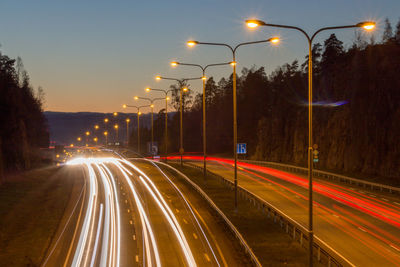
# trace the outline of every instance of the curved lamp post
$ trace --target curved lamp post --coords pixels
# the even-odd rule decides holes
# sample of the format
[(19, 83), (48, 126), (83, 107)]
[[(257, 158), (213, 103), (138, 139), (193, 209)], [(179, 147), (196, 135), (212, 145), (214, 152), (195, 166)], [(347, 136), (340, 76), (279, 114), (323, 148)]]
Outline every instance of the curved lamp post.
[(242, 46), (254, 44), (263, 43), (269, 42), (274, 44), (279, 43), (279, 38), (275, 37), (264, 40), (240, 43), (234, 47), (230, 45), (223, 43), (216, 43), (202, 42), (191, 40), (187, 42), (188, 47), (193, 47), (197, 45), (205, 45), (220, 46), (227, 47), (232, 53), (232, 60), (231, 64), (233, 68), (233, 139), (234, 161), (234, 177), (235, 199), (235, 210), (237, 210), (237, 200), (238, 202), (237, 195), (237, 104), (237, 100), (236, 92), (237, 94), (236, 85), (236, 53), (238, 48)]
[(134, 99), (137, 100), (141, 100), (139, 99), (145, 100), (150, 102), (151, 112), (151, 150), (153, 149), (154, 137), (153, 117), (154, 111), (154, 102), (160, 100), (164, 100), (164, 98), (150, 98), (135, 96)]
[(168, 153), (167, 154), (168, 146), (168, 99), (169, 101), (168, 93), (171, 92), (172, 92), (172, 90), (156, 89), (147, 87), (145, 90), (146, 92), (155, 91), (163, 92), (165, 95), (165, 161), (167, 161), (167, 157)]
[(206, 101), (205, 97), (206, 93), (205, 90), (207, 77), (205, 75), (205, 71), (209, 68), (214, 66), (218, 66), (227, 65), (231, 64), (232, 62), (221, 63), (209, 64), (205, 66), (203, 66), (198, 64), (184, 63), (175, 61), (170, 63), (172, 67), (175, 67), (179, 65), (186, 66), (199, 67), (202, 71), (202, 76), (203, 94), (202, 98), (203, 106), (203, 171), (204, 178), (205, 180), (207, 171), (206, 164), (206, 114)]
[(141, 114), (140, 109), (145, 107), (149, 107), (150, 105), (137, 106), (131, 105), (127, 105), (125, 104), (121, 107), (125, 108), (129, 108), (128, 107), (132, 108), (136, 108), (137, 110), (137, 128), (138, 144), (138, 154), (140, 154), (140, 116)]
[(375, 28), (375, 22), (366, 21), (353, 25), (326, 27), (319, 29), (310, 36), (306, 31), (296, 26), (292, 26), (275, 24), (266, 23), (260, 20), (246, 20), (246, 23), (249, 28), (255, 28), (259, 26), (264, 26), (284, 28), (297, 30), (303, 34), (306, 38), (308, 42), (308, 49), (309, 53), (308, 62), (308, 138), (308, 167), (309, 189), (309, 265), (312, 267), (313, 263), (312, 259), (313, 255), (313, 194), (312, 174), (313, 164), (312, 160), (313, 154), (312, 118), (312, 67), (312, 45), (313, 41), (318, 34), (323, 31), (330, 30), (338, 29), (355, 28), (360, 27), (366, 30), (371, 30)]
[(189, 91), (187, 87), (182, 87), (181, 85), (186, 81), (193, 80), (197, 80), (202, 79), (202, 77), (196, 78), (185, 78), (181, 79), (165, 77), (160, 76), (156, 76), (155, 79), (158, 80), (171, 80), (176, 81), (179, 83), (180, 87), (180, 151), (179, 149), (180, 155), (180, 161), (181, 167), (183, 164), (183, 155), (184, 151), (183, 146), (183, 117), (182, 104), (183, 92)]

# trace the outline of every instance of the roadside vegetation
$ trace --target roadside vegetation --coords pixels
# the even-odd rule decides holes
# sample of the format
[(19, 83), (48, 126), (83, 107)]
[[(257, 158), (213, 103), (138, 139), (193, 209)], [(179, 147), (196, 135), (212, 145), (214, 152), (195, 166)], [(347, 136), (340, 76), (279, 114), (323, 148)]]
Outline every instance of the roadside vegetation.
[(57, 229), (69, 199), (72, 188), (72, 181), (60, 175), (61, 170), (56, 167), (47, 167), (26, 172), (16, 175), (0, 186), (0, 266), (39, 266), (50, 244), (51, 240)]

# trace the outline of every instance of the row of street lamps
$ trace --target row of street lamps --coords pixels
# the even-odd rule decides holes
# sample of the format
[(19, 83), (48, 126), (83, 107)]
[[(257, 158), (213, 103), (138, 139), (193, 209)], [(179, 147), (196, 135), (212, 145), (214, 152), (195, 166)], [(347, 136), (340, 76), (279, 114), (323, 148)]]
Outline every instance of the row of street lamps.
[[(105, 145), (109, 144), (108, 143), (108, 134), (109, 136), (108, 126), (109, 118), (104, 118), (103, 123), (104, 121), (104, 126), (105, 130), (103, 134), (105, 138)], [(131, 119), (127, 118), (125, 119), (126, 123), (126, 141), (128, 144), (129, 138), (129, 124), (130, 120)], [(119, 137), (119, 126), (117, 123), (112, 127), (116, 130), (115, 140), (118, 141)], [(86, 146), (88, 146), (89, 141), (89, 137), (91, 134), (90, 130), (83, 133), (86, 137)], [(94, 127), (96, 133), (100, 128), (99, 124), (95, 124)], [(99, 140), (97, 136), (96, 135), (93, 139), (93, 140), (97, 146), (98, 143), (98, 139)], [(82, 137), (78, 136), (77, 139), (78, 143), (82, 141)], [(113, 112), (113, 116), (116, 117), (118, 116), (118, 112)], [(73, 146), (73, 144), (70, 145)]]
[[(238, 48), (242, 46), (261, 43), (269, 43), (276, 44), (280, 42), (278, 36), (264, 40), (240, 43), (235, 46), (223, 43), (214, 43), (191, 40), (186, 43), (190, 48), (199, 45), (203, 45), (222, 46), (228, 48), (232, 53), (232, 61), (228, 63), (220, 63), (203, 66), (195, 64), (175, 62), (171, 62), (171, 66), (176, 67), (177, 65), (199, 67), (202, 71), (202, 77), (198, 78), (186, 78), (180, 79), (157, 76), (155, 80), (170, 80), (177, 81), (180, 86), (180, 147), (181, 163), (182, 165), (183, 147), (182, 118), (182, 94), (184, 89), (183, 85), (185, 81), (201, 79), (203, 80), (203, 148), (204, 174), (206, 178), (206, 115), (205, 90), (206, 78), (205, 73), (206, 69), (212, 66), (228, 65), (229, 63), (233, 68), (233, 140), (234, 162), (234, 180), (235, 202), (235, 209), (237, 209), (237, 188), (238, 184), (237, 177), (237, 105), (236, 64), (236, 53)], [(246, 23), (249, 28), (256, 28), (262, 26), (283, 28), (296, 30), (300, 32), (305, 36), (308, 43), (308, 49), (309, 53), (308, 58), (308, 168), (309, 190), (309, 265), (312, 266), (313, 248), (313, 190), (312, 158), (313, 146), (312, 123), (312, 46), (315, 37), (321, 32), (329, 30), (353, 28), (362, 28), (366, 30), (373, 30), (375, 27), (375, 23), (370, 21), (362, 22), (352, 25), (325, 27), (318, 30), (311, 35), (304, 30), (296, 26), (272, 24), (259, 20), (247, 20)], [(146, 88), (146, 92), (155, 91), (160, 91), (164, 92), (166, 97), (171, 90), (167, 90)], [(167, 145), (167, 114), (166, 116), (165, 142)]]

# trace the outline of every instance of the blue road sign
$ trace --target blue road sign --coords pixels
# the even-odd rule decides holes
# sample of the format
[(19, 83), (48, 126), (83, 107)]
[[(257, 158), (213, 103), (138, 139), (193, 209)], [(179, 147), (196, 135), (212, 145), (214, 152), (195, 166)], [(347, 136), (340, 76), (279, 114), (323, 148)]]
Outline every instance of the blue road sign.
[(245, 154), (247, 153), (246, 144), (247, 143), (237, 143), (237, 154)]

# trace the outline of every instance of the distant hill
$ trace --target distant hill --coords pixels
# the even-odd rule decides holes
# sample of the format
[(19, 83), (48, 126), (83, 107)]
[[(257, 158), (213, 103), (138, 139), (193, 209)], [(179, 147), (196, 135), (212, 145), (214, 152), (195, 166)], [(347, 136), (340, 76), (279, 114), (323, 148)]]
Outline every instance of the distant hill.
[[(136, 113), (118, 113), (117, 117), (114, 117), (112, 113), (77, 112), (76, 113), (64, 112), (58, 112), (46, 111), (44, 114), (48, 121), (51, 144), (59, 144), (68, 145), (72, 143), (77, 145), (77, 138), (81, 137), (84, 143), (86, 138), (85, 133), (87, 130), (91, 133), (89, 137), (92, 141), (94, 137), (98, 137), (100, 143), (104, 143), (104, 131), (107, 129), (109, 133), (109, 141), (114, 140), (116, 132), (114, 128), (115, 123), (119, 125), (119, 140), (126, 140), (126, 119), (129, 118), (131, 120), (129, 124), (130, 132), (134, 129), (136, 129), (137, 121)], [(149, 113), (141, 115), (140, 121), (140, 125), (149, 128), (151, 115)], [(105, 118), (110, 119), (107, 124), (103, 123)], [(99, 125), (99, 130), (95, 130), (94, 125)]]

